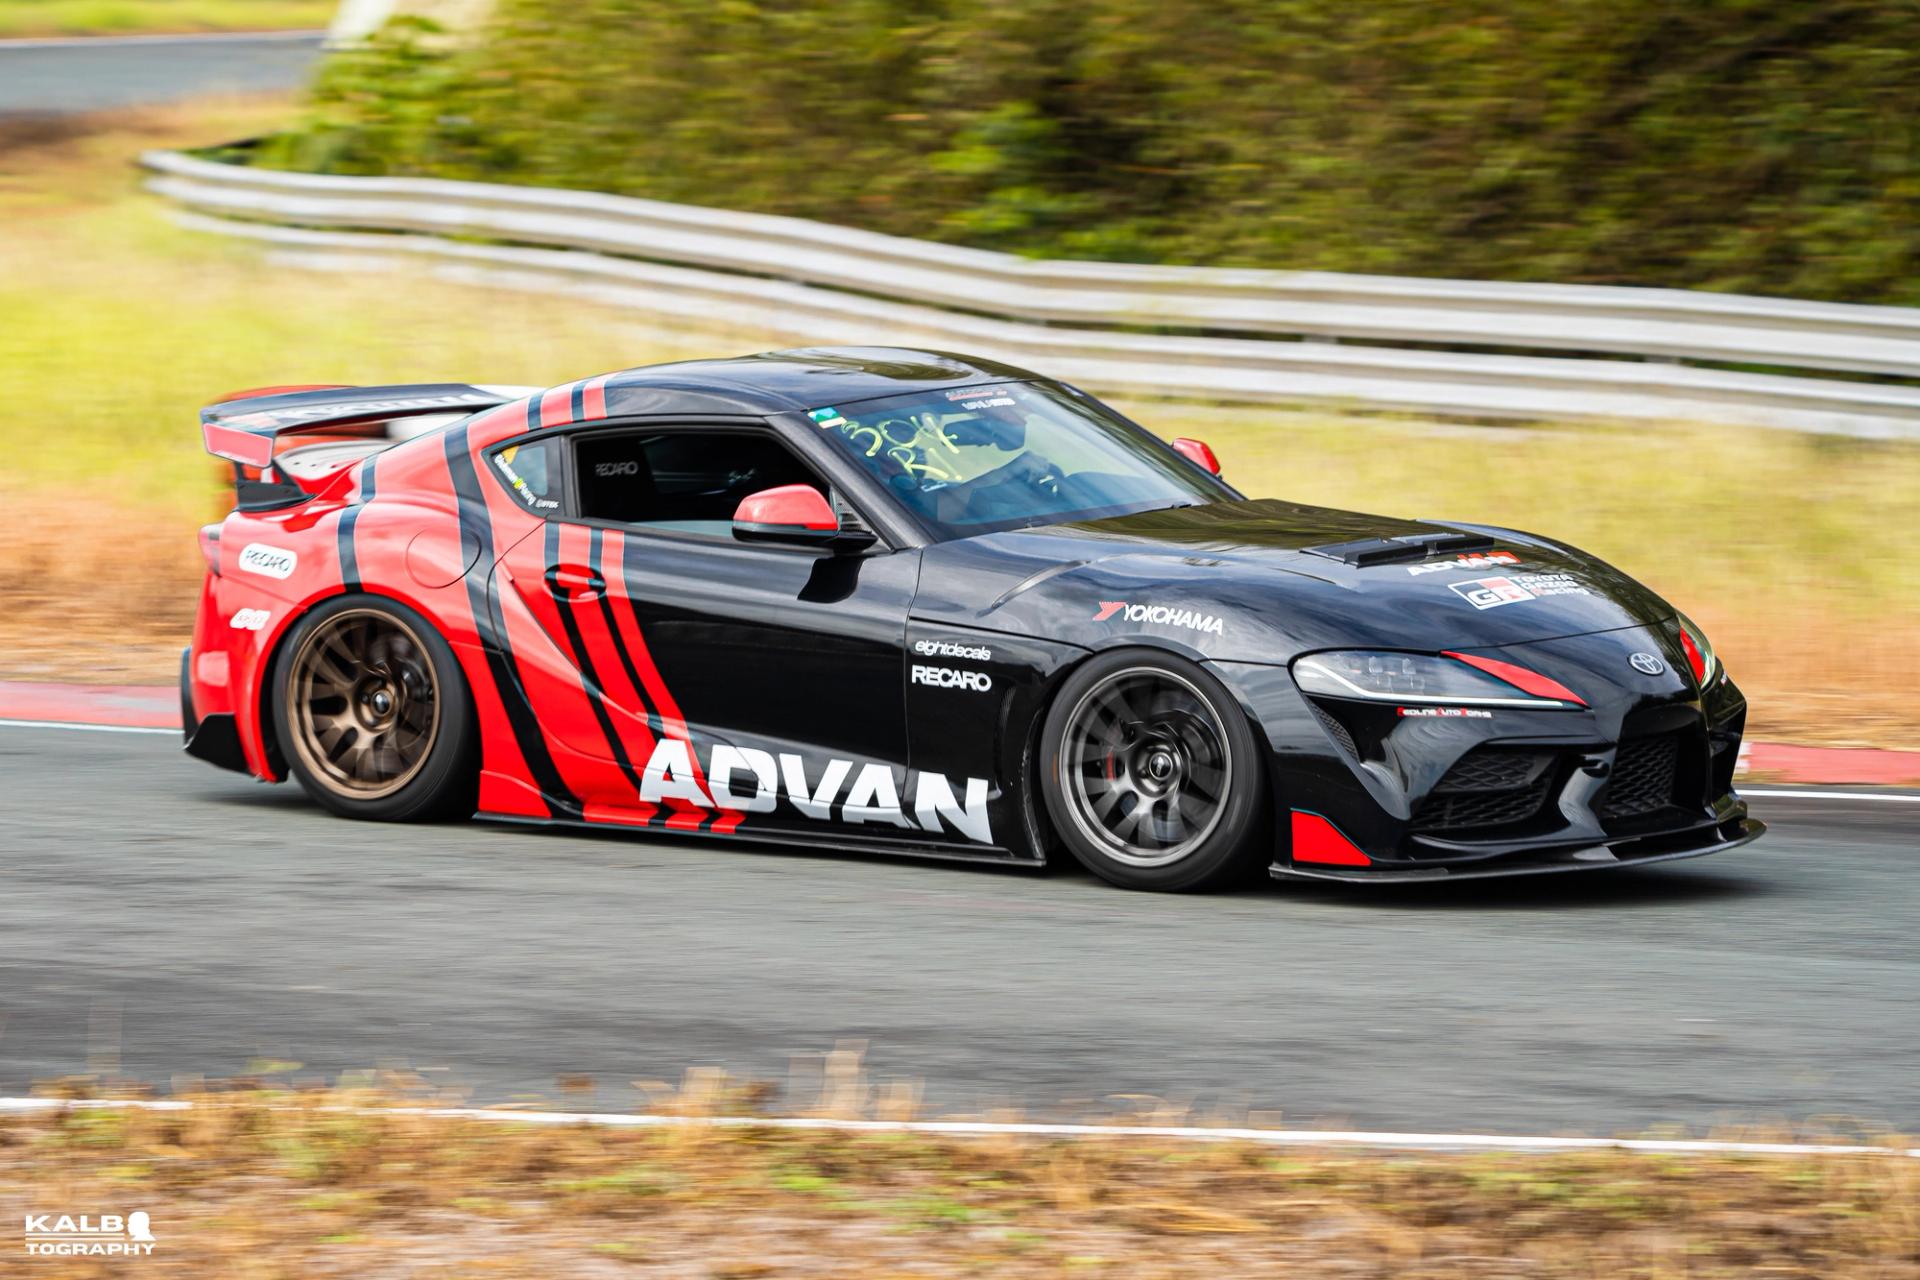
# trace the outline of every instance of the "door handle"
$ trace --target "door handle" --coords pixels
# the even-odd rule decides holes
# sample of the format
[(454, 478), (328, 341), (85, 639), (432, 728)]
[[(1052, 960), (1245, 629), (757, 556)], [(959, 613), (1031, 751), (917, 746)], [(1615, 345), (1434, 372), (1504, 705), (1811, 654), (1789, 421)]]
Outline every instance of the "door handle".
[(584, 598), (594, 598), (604, 594), (607, 584), (601, 575), (590, 570), (568, 565), (552, 565), (547, 568), (545, 578), (549, 590), (554, 596), (567, 599)]

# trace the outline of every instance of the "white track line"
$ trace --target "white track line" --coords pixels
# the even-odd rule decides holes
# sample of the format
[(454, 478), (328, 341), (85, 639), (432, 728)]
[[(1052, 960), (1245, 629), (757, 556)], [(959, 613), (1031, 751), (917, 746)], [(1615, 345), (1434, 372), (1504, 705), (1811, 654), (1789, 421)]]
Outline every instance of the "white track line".
[(1836, 800), (1852, 800), (1906, 803), (1920, 803), (1920, 794), (1868, 792), (1831, 791), (1808, 789), (1755, 789), (1739, 788), (1739, 794), (1743, 797)]
[(181, 735), (182, 729), (144, 726), (126, 726), (38, 720), (0, 719), (0, 728), (51, 729), (98, 732)]
[[(1897, 1155), (1920, 1159), (1920, 1149), (1890, 1146), (1596, 1138), (1129, 1125), (1062, 1124), (968, 1121), (882, 1121), (810, 1117), (672, 1116), (652, 1114), (527, 1111), (495, 1108), (322, 1106), (319, 1110), (360, 1115), (398, 1115), (531, 1124), (590, 1125), (618, 1128), (647, 1128), (681, 1126), (916, 1134), (959, 1137), (1012, 1136), (1088, 1138), (1128, 1138), (1185, 1141), (1234, 1141), (1273, 1145), (1433, 1151), (1556, 1152), (1615, 1150), (1660, 1154), (1806, 1156)], [(0, 1098), (0, 1113), (89, 1108), (118, 1108), (175, 1111), (192, 1109), (196, 1104), (182, 1100), (73, 1100), (38, 1098)]]

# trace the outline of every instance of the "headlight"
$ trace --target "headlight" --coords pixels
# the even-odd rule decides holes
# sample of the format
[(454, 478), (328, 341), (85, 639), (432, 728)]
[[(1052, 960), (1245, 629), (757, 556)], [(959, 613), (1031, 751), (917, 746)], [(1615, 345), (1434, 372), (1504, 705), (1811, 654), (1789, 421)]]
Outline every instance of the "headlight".
[(1681, 643), (1699, 688), (1705, 689), (1719, 674), (1720, 669), (1714, 649), (1703, 631), (1683, 614), (1676, 614), (1681, 634)]
[(1401, 703), (1520, 707), (1536, 709), (1567, 708), (1586, 705), (1584, 700), (1561, 684), (1515, 664), (1472, 655), (1446, 653), (1438, 656), (1387, 651), (1344, 651), (1313, 654), (1296, 660), (1291, 671), (1303, 692), (1332, 697)]

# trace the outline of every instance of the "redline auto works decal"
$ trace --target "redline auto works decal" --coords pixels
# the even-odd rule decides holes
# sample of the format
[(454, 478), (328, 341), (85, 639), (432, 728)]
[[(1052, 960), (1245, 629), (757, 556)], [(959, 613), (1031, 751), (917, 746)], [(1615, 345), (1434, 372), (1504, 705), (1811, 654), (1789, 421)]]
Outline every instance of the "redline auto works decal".
[(1454, 559), (1406, 566), (1408, 573), (1413, 576), (1463, 569), (1494, 569), (1517, 565), (1522, 562), (1516, 554), (1506, 551), (1493, 551), (1484, 553), (1464, 553)]
[(1569, 574), (1533, 573), (1480, 579), (1447, 584), (1449, 589), (1481, 610), (1557, 595), (1589, 595), (1590, 591)]
[[(977, 843), (992, 844), (988, 807), (990, 784), (983, 778), (964, 779), (964, 801), (956, 798), (951, 780), (942, 773), (908, 770), (904, 793), (891, 767), (875, 762), (861, 764), (856, 774), (854, 761), (830, 757), (814, 782), (808, 779), (806, 761), (799, 754), (771, 752), (732, 744), (715, 744), (708, 753), (703, 786), (687, 741), (664, 737), (657, 742), (642, 775), (638, 797), (649, 804), (676, 798), (705, 808), (751, 813), (773, 813), (783, 799), (810, 820), (831, 821), (837, 804), (841, 821), (856, 824), (878, 822), (904, 829), (941, 833), (947, 826)], [(910, 796), (911, 816), (906, 811), (905, 796)]]
[(1137, 604), (1121, 601), (1101, 601), (1093, 620), (1097, 622), (1110, 620), (1117, 615), (1130, 622), (1179, 627), (1217, 635), (1223, 634), (1223, 620), (1218, 616), (1204, 614), (1192, 609), (1178, 609), (1166, 606)]

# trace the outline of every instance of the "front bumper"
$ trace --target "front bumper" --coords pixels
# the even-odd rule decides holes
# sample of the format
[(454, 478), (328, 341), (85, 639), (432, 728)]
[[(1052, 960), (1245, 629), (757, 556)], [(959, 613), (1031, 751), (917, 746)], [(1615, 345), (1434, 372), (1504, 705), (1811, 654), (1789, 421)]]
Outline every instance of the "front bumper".
[[(1282, 667), (1250, 664), (1214, 664), (1266, 734), (1275, 830), (1273, 874), (1344, 881), (1431, 880), (1575, 870), (1703, 855), (1755, 839), (1760, 833), (1732, 784), (1747, 708), (1737, 688), (1723, 676), (1698, 689), (1675, 642), (1658, 629), (1632, 628), (1490, 651), (1577, 690), (1588, 704), (1576, 710), (1495, 707), (1424, 716), (1384, 702), (1305, 696)], [(1636, 652), (1668, 653), (1665, 671), (1641, 674), (1627, 659)]]
[(1324, 880), (1348, 883), (1427, 882), (1490, 878), (1647, 865), (1703, 856), (1749, 844), (1765, 833), (1765, 825), (1756, 819), (1739, 817), (1714, 826), (1675, 835), (1651, 836), (1573, 848), (1550, 850), (1525, 850), (1454, 865), (1377, 864), (1367, 868), (1275, 863), (1268, 869), (1272, 878)]

